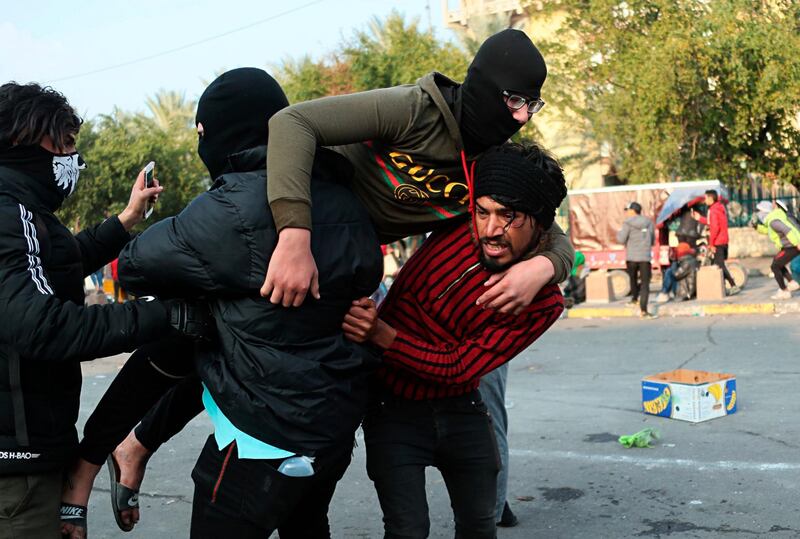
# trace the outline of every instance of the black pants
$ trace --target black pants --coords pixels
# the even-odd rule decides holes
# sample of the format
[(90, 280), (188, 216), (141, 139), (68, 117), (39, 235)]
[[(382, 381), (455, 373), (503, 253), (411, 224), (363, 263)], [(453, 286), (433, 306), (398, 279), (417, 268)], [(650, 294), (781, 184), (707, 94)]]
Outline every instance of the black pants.
[(202, 399), (203, 386), (198, 376), (190, 376), (180, 382), (163, 396), (147, 413), (142, 419), (140, 423), (134, 430), (137, 439), (151, 452), (156, 452), (162, 444), (166, 442), (183, 429), (190, 421), (204, 410)]
[(782, 291), (786, 289), (786, 281), (793, 281), (790, 270), (786, 266), (796, 257), (800, 254), (800, 250), (793, 247), (789, 247), (787, 248), (783, 248), (773, 259), (771, 266), (772, 271), (779, 287)]
[(344, 474), (351, 458), (352, 444), (327, 457), (317, 457), (314, 463), (315, 475), (308, 477), (287, 477), (276, 470), (281, 461), (239, 459), (234, 442), (220, 452), (212, 434), (207, 440), (192, 473), (195, 486), (190, 534), (191, 539), (218, 539), (224, 537), (234, 537), (238, 539), (265, 539), (277, 528), (281, 539), (305, 538), (310, 539), (329, 538), (328, 507), (338, 481)]
[(425, 468), (433, 465), (440, 470), (449, 493), (455, 521), (455, 538), (460, 539), (494, 539), (496, 535), (496, 485), (500, 462), (491, 419), (477, 391), (464, 396), (424, 401), (384, 398), (372, 404), (363, 424), (367, 457), (367, 471), (376, 488), (384, 517), (385, 538), (428, 538), (430, 524), (425, 486)]
[[(99, 465), (144, 417), (146, 422), (141, 428), (143, 437), (149, 442), (144, 445), (153, 450), (183, 428), (188, 421), (203, 409), (201, 399), (202, 388), (198, 377), (194, 374), (194, 348), (192, 343), (179, 339), (167, 339), (140, 347), (131, 356), (117, 375), (86, 423), (80, 447), (80, 456), (89, 462)], [(148, 414), (157, 402), (156, 407)]]
[(630, 281), (632, 301), (639, 300), (640, 309), (643, 313), (647, 311), (649, 296), (649, 289), (651, 278), (651, 274), (652, 270), (650, 262), (635, 262), (627, 261), (626, 264)]
[(715, 247), (715, 251), (713, 257), (713, 264), (717, 266), (722, 270), (724, 278), (730, 285), (732, 287), (736, 285), (734, 280), (728, 270), (725, 261), (728, 257), (728, 245), (719, 245)]

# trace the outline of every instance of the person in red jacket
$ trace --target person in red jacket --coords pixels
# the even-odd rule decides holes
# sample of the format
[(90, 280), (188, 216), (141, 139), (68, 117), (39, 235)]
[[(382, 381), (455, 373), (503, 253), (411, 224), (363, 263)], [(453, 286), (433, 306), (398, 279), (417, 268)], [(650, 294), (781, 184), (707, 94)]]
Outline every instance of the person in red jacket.
[(713, 259), (713, 263), (721, 268), (724, 277), (730, 286), (727, 294), (732, 295), (738, 293), (740, 290), (726, 267), (725, 261), (728, 256), (728, 244), (729, 242), (727, 213), (724, 205), (719, 200), (719, 196), (717, 190), (707, 190), (705, 193), (705, 201), (708, 208), (708, 215), (705, 217), (698, 213), (693, 211), (693, 217), (701, 223), (709, 227), (709, 249)]
[(428, 537), (430, 525), (425, 486), (425, 467), (435, 465), (441, 472), (450, 495), (455, 523), (455, 536), (476, 539), (496, 538), (497, 477), (500, 461), (492, 422), (478, 389), (482, 377), (513, 359), (544, 333), (563, 312), (563, 299), (557, 285), (545, 286), (520, 314), (502, 314), (477, 303), (487, 280), (542, 248), (542, 232), (551, 226), (556, 211), (567, 192), (562, 171), (554, 157), (537, 147), (508, 144), (487, 151), (478, 162), (472, 189), (474, 205), (471, 221), (461, 220), (432, 234), (402, 268), (379, 311), (367, 297), (356, 301), (344, 321), (345, 336), (357, 342), (369, 341), (382, 350), (383, 365), (375, 375), (372, 401), (363, 420), (368, 475), (374, 483), (384, 517), (385, 537)]
[(118, 259), (114, 259), (110, 264), (114, 295), (114, 303), (124, 303), (127, 297), (125, 291), (121, 287), (119, 280), (118, 273)]

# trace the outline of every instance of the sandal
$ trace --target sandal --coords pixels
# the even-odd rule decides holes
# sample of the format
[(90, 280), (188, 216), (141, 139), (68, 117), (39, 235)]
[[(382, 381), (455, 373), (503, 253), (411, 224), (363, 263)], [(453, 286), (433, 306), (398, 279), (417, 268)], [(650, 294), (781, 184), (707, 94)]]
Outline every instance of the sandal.
[(59, 517), (61, 522), (70, 524), (77, 528), (82, 528), (84, 531), (84, 537), (87, 537), (87, 517), (88, 511), (87, 507), (68, 503), (62, 502), (59, 509)]
[(134, 528), (134, 524), (125, 524), (121, 517), (121, 511), (139, 507), (138, 498), (139, 490), (132, 489), (119, 483), (120, 472), (116, 462), (111, 454), (107, 458), (107, 463), (110, 479), (110, 492), (112, 508), (117, 525), (122, 531), (129, 532)]

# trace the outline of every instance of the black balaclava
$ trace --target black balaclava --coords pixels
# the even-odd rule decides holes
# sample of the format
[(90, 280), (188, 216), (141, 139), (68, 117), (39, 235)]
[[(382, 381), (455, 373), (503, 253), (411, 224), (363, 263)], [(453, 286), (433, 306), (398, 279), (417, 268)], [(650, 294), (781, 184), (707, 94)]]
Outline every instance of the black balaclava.
[(268, 119), (278, 111), (288, 106), (288, 101), (278, 82), (263, 70), (256, 68), (238, 68), (222, 74), (207, 87), (198, 103), (196, 123), (203, 123), (204, 133), (198, 143), (198, 152), (213, 180), (227, 171), (229, 156), (241, 151), (268, 144)]
[(552, 175), (540, 166), (518, 154), (504, 149), (501, 145), (485, 153), (478, 161), (474, 182), (474, 198), (500, 195), (516, 200), (515, 209), (533, 217), (547, 230), (552, 224), (558, 208), (568, 193), (562, 174)]
[(505, 90), (516, 92), (530, 98), (540, 98), (541, 88), (545, 81), (547, 70), (544, 58), (524, 32), (512, 29), (506, 29), (488, 38), (481, 46), (468, 69), (467, 75), (461, 87), (461, 106), (460, 129), (467, 153), (474, 156), (492, 146), (504, 143), (523, 126), (512, 117), (501, 94)]
[(22, 174), (28, 180), (16, 181), (12, 178), (6, 178), (0, 188), (0, 192), (9, 193), (27, 204), (53, 212), (60, 208), (66, 198), (74, 192), (81, 172), (86, 166), (81, 156), (76, 152), (65, 154), (59, 154), (51, 152), (39, 145), (18, 145), (0, 149), (0, 167), (5, 167)]

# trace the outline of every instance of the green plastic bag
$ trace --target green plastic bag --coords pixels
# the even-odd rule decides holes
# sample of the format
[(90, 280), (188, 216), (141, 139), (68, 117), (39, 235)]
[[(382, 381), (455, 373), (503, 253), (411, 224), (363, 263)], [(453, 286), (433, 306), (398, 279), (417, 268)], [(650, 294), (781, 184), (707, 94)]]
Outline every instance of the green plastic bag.
[(658, 431), (652, 428), (646, 428), (632, 435), (624, 435), (619, 437), (619, 443), (628, 448), (634, 447), (641, 448), (652, 448), (652, 443), (660, 437)]

